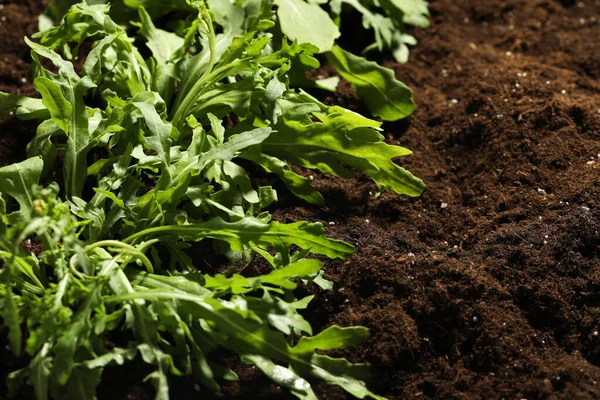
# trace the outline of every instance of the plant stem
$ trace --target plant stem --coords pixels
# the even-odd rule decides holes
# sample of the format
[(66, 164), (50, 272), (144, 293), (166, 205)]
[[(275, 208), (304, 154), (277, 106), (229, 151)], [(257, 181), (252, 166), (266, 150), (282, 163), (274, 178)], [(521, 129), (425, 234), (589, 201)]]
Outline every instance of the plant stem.
[(207, 26), (208, 30), (208, 34), (210, 58), (207, 67), (201, 77), (194, 85), (188, 93), (184, 93), (185, 97), (181, 103), (176, 109), (172, 122), (174, 126), (179, 128), (182, 120), (188, 116), (188, 110), (193, 104), (214, 67), (216, 62), (216, 35), (214, 30), (213, 21), (209, 11), (206, 6), (205, 1), (203, 0), (199, 1), (200, 7), (200, 15)]
[(152, 264), (145, 254), (143, 253), (137, 248), (121, 241), (113, 240), (104, 240), (89, 245), (84, 248), (84, 252), (87, 252), (95, 248), (100, 247), (112, 247), (121, 248), (127, 250), (126, 253), (135, 254), (142, 262), (148, 271), (148, 272), (152, 273), (154, 272)]

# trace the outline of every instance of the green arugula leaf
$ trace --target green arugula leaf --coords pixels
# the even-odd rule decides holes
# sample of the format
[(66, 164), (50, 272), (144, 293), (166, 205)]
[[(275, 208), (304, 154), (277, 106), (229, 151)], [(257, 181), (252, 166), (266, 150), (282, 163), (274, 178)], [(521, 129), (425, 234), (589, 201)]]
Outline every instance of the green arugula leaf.
[(338, 46), (334, 46), (331, 51), (326, 54), (329, 62), (334, 65), (340, 74), (351, 83), (358, 97), (364, 100), (373, 114), (387, 121), (395, 121), (411, 115), (415, 107), (412, 97), (412, 90), (396, 79), (392, 70), (382, 67), (375, 63), (349, 53)]
[(86, 157), (89, 150), (93, 145), (90, 140), (87, 109), (82, 98), (88, 90), (96, 86), (88, 77), (80, 78), (76, 73), (71, 63), (62, 59), (58, 54), (41, 45), (25, 39), (32, 50), (32, 55), (36, 63), (41, 66), (40, 57), (48, 59), (59, 69), (58, 74), (54, 74), (44, 69), (46, 76), (41, 76), (35, 79), (34, 83), (42, 95), (42, 101), (47, 108), (53, 120), (68, 137), (65, 158), (64, 176), (66, 185), (66, 192), (68, 197), (81, 195), (87, 172)]
[(415, 45), (417, 41), (412, 35), (408, 34), (407, 24), (423, 28), (429, 27), (429, 13), (426, 0), (380, 0), (376, 2), (368, 0), (329, 0), (330, 9), (335, 19), (344, 23), (342, 16), (342, 4), (347, 4), (363, 15), (363, 28), (372, 29), (376, 40), (364, 50), (366, 52), (373, 49), (381, 50), (390, 49), (397, 61), (403, 63), (407, 62), (409, 54), (408, 45)]
[(262, 145), (263, 151), (304, 167), (317, 169), (323, 172), (343, 177), (351, 177), (353, 173), (339, 164), (341, 162), (364, 171), (378, 184), (381, 190), (392, 190), (400, 194), (419, 196), (424, 188), (423, 182), (392, 162), (392, 158), (412, 154), (409, 150), (396, 146), (386, 145), (382, 136), (376, 130), (380, 124), (338, 107), (331, 107), (328, 114), (317, 113), (313, 115), (321, 121), (307, 124), (303, 121), (282, 118), (277, 126), (278, 133), (269, 137)]
[(353, 253), (354, 247), (344, 242), (330, 239), (323, 238), (323, 228), (321, 224), (317, 223), (298, 222), (290, 224), (282, 224), (277, 222), (265, 223), (255, 218), (246, 217), (236, 222), (227, 222), (220, 218), (216, 218), (204, 223), (175, 226), (161, 226), (147, 229), (134, 234), (125, 239), (125, 243), (134, 243), (142, 238), (146, 240), (167, 235), (176, 236), (188, 240), (198, 241), (207, 238), (211, 238), (226, 241), (237, 251), (242, 251), (245, 245), (252, 243), (259, 246), (272, 246), (276, 248), (287, 248), (293, 244), (317, 254), (325, 255), (331, 258), (346, 258)]
[(318, 5), (308, 3), (303, 0), (275, 0), (275, 3), (278, 7), (277, 14), (283, 33), (293, 40), (303, 43), (310, 43), (319, 48), (320, 52), (325, 52), (331, 49), (335, 40), (340, 36), (340, 32), (335, 24), (327, 14)]
[(16, 115), (20, 120), (37, 119), (41, 119), (41, 120), (49, 118), (49, 115), (46, 108), (40, 99), (31, 98), (23, 96), (19, 96), (6, 93), (0, 92), (0, 119), (6, 117), (12, 112), (14, 108), (17, 108)]
[(172, 58), (177, 56), (181, 49), (184, 49), (184, 39), (178, 36), (174, 33), (158, 29), (154, 25), (150, 16), (143, 6), (138, 7), (140, 23), (136, 25), (140, 28), (140, 32), (148, 41), (146, 45), (151, 51), (154, 58), (154, 63), (150, 65), (153, 79), (153, 87), (166, 102), (169, 104), (174, 92), (176, 81), (176, 65), (170, 61)]
[(261, 166), (265, 171), (276, 174), (285, 184), (288, 189), (298, 197), (310, 203), (320, 205), (324, 205), (324, 197), (316, 190), (312, 186), (309, 179), (301, 176), (293, 172), (287, 163), (275, 157), (270, 156), (251, 149), (241, 154), (240, 157), (250, 160)]
[(10, 196), (16, 200), (20, 207), (19, 211), (12, 214), (20, 221), (26, 221), (32, 218), (35, 212), (35, 205), (34, 203), (36, 199), (32, 191), (33, 186), (38, 184), (41, 177), (43, 166), (43, 160), (39, 157), (33, 157), (21, 162), (0, 168), (0, 195), (5, 198), (5, 195)]
[(251, 364), (257, 367), (266, 375), (273, 380), (276, 384), (289, 389), (293, 395), (302, 400), (318, 400), (309, 383), (290, 368), (286, 368), (275, 363), (269, 359), (269, 358), (257, 355), (242, 355), (242, 361), (247, 364)]
[(427, 7), (427, 2), (423, 0), (381, 0), (384, 8), (389, 9), (393, 7), (402, 14), (402, 19), (404, 23), (424, 28), (428, 27), (430, 23), (429, 18), (429, 11)]

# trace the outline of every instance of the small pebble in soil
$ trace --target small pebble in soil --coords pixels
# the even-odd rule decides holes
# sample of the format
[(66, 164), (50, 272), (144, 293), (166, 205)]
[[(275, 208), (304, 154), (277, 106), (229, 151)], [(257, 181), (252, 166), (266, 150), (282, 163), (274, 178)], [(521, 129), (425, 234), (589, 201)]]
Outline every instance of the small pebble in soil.
[(335, 222), (331, 221), (330, 220), (329, 225), (335, 225)]
[(474, 321), (472, 322), (476, 322), (474, 323), (478, 322), (478, 317), (474, 316), (472, 320)]
[(369, 224), (370, 222), (370, 220), (369, 219), (365, 219), (365, 223)]
[(547, 194), (545, 190), (540, 188), (539, 189), (538, 187), (537, 192), (542, 195), (546, 195)]
[(311, 181), (314, 180), (314, 176), (313, 175), (309, 175), (309, 178)]
[(600, 335), (598, 331), (595, 331), (591, 334), (594, 336), (598, 337)]
[(506, 51), (505, 55), (508, 57), (512, 56), (512, 52), (510, 51)]
[(0, 16), (0, 21), (5, 22), (7, 20), (6, 16), (2, 16), (1, 18)]
[(561, 90), (562, 95), (563, 94), (566, 94), (567, 93), (566, 90), (562, 89), (564, 90)]
[(590, 208), (586, 206), (582, 206), (582, 208), (585, 212), (589, 212), (590, 210)]
[(444, 209), (448, 208), (448, 203), (443, 202), (440, 204), (440, 208), (442, 209)]
[(28, 82), (27, 81), (27, 80), (24, 76), (22, 79), (21, 77), (21, 82), (24, 83)]
[(452, 99), (451, 102), (453, 104), (458, 104), (459, 101), (456, 99)]
[(586, 162), (587, 165), (591, 165), (595, 164), (595, 161), (593, 160), (589, 161)]
[(0, 4), (0, 11), (4, 9), (4, 5), (2, 4)]
[(500, 119), (503, 118), (503, 114), (497, 114), (496, 117), (496, 119)]

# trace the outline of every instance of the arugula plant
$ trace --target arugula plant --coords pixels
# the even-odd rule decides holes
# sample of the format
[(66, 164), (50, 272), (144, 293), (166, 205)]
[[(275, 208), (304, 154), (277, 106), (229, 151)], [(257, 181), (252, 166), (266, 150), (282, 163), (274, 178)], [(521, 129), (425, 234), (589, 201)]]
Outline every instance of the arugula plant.
[[(297, 299), (293, 293), (299, 281), (328, 288), (320, 262), (306, 257), (312, 254), (345, 259), (353, 253), (352, 245), (325, 237), (321, 224), (275, 222), (264, 209), (278, 199), (272, 187), (256, 187), (238, 161), (244, 159), (281, 178), (291, 192), (310, 203), (323, 204), (323, 197), (306, 178), (292, 171), (291, 164), (342, 177), (353, 176), (352, 168), (366, 172), (381, 188), (416, 197), (423, 191), (423, 183), (391, 160), (411, 153), (406, 149), (384, 143), (379, 123), (339, 107), (328, 107), (305, 92), (289, 85), (306, 71), (318, 67), (314, 44), (273, 40), (274, 3), (268, 0), (227, 1), (191, 1), (185, 5), (196, 13), (167, 30), (157, 28), (151, 15), (161, 11), (127, 0), (115, 9), (129, 16), (128, 6), (137, 6), (137, 21), (129, 28), (114, 22), (107, 4), (76, 4), (67, 9), (60, 23), (35, 35), (36, 42), (27, 39), (34, 63), (34, 84), (41, 98), (36, 99), (0, 93), (0, 118), (15, 109), (17, 118), (42, 120), (22, 162), (0, 168), (0, 326), (7, 331), (11, 349), (17, 357), (27, 357), (29, 365), (9, 375), (9, 387), (13, 395), (24, 382), (33, 386), (37, 398), (93, 399), (105, 366), (123, 364), (137, 357), (156, 368), (148, 377), (154, 384), (157, 399), (169, 399), (169, 375), (186, 375), (217, 391), (221, 380), (236, 379), (235, 372), (212, 361), (210, 354), (222, 347), (236, 352), (244, 363), (252, 364), (300, 399), (316, 399), (309, 382), (317, 378), (339, 386), (358, 398), (381, 398), (367, 389), (365, 367), (316, 352), (359, 345), (369, 334), (365, 327), (331, 327), (315, 335), (299, 311), (307, 307), (312, 297)], [(271, 267), (271, 272), (250, 279), (234, 268), (217, 275), (204, 274), (186, 250), (196, 242), (212, 240), (215, 250), (244, 263), (261, 262)], [(349, 55), (332, 47), (332, 60), (352, 72)], [(134, 339), (127, 343), (109, 344), (106, 339), (111, 332), (127, 332)], [(36, 254), (24, 250), (30, 240), (40, 241), (44, 251)], [(79, 68), (71, 63), (84, 48), (90, 49)], [(47, 183), (55, 171), (62, 171), (57, 183)]]
[[(407, 26), (414, 26), (424, 28), (429, 27), (429, 12), (426, 0), (274, 0), (278, 7), (277, 12), (282, 31), (289, 37), (304, 42), (315, 43), (323, 52), (332, 50), (335, 41), (340, 35), (339, 27), (343, 22), (344, 8), (352, 9), (362, 14), (363, 28), (372, 30), (374, 34), (374, 42), (366, 48), (364, 52), (376, 49), (380, 51), (387, 49), (391, 50), (396, 60), (403, 63), (408, 60), (409, 51), (408, 46), (416, 44), (416, 39), (407, 33)], [(329, 13), (321, 7), (326, 5)]]
[[(397, 61), (406, 62), (408, 58), (408, 45), (416, 45), (416, 39), (407, 33), (407, 25), (426, 27), (430, 24), (426, 0), (272, 0), (276, 9), (271, 18), (275, 26), (268, 30), (275, 38), (269, 45), (273, 52), (282, 48), (282, 33), (290, 39), (299, 43), (309, 43), (313, 48), (312, 53), (324, 53), (340, 75), (350, 82), (359, 98), (364, 100), (373, 115), (387, 121), (395, 121), (409, 116), (415, 109), (411, 89), (395, 78), (393, 71), (340, 48), (335, 42), (340, 35), (339, 26), (344, 23), (343, 9), (353, 9), (363, 15), (363, 28), (374, 30), (374, 42), (365, 49), (365, 53), (371, 50), (391, 50)], [(114, 3), (112, 17), (124, 22), (131, 18), (131, 8), (147, 7), (148, 17), (155, 18), (171, 11), (191, 12), (194, 8), (182, 0), (167, 2), (156, 0), (122, 0)], [(233, 35), (243, 34), (242, 23), (244, 17), (229, 1), (207, 0), (208, 7), (226, 32), (217, 45), (222, 51)], [(315, 87), (335, 92), (340, 79), (336, 76), (315, 81), (307, 80), (303, 74), (291, 72), (289, 84), (293, 87), (311, 88)], [(40, 21), (40, 28), (48, 28), (52, 22), (64, 13), (73, 0), (54, 0)], [(172, 42), (163, 41), (162, 53), (170, 56), (175, 49)], [(91, 4), (106, 3), (108, 0), (87, 0)], [(306, 66), (314, 68), (319, 64), (313, 61)], [(183, 87), (190, 90), (189, 81)], [(247, 7), (253, 2), (245, 1)], [(323, 10), (324, 5), (330, 13)]]

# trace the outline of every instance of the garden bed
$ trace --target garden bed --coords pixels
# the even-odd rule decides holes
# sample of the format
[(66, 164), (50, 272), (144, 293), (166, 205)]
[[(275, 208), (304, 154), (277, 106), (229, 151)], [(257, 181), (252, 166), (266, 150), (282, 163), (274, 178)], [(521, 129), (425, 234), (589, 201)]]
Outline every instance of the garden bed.
[[(371, 390), (392, 399), (437, 398), (577, 399), (600, 397), (600, 96), (600, 57), (596, 40), (600, 35), (600, 4), (566, 1), (441, 1), (431, 2), (432, 28), (415, 32), (419, 40), (406, 65), (385, 63), (396, 70), (398, 78), (414, 89), (418, 109), (409, 121), (384, 124), (390, 143), (398, 142), (416, 153), (401, 163), (429, 185), (421, 198), (413, 199), (389, 193), (375, 199), (376, 185), (362, 175), (352, 181), (314, 175), (314, 184), (326, 198), (326, 208), (308, 206), (280, 189), (280, 202), (270, 209), (278, 221), (287, 222), (304, 220), (324, 222), (328, 236), (356, 244), (357, 252), (350, 260), (326, 263), (327, 277), (335, 282), (337, 291), (318, 293), (305, 317), (317, 332), (331, 324), (368, 326), (372, 335), (366, 344), (342, 355), (355, 362), (369, 362), (375, 372)], [(28, 67), (29, 51), (21, 37), (33, 34), (43, 5), (38, 1), (4, 1), (1, 12), (0, 91), (34, 95)], [(292, 398), (250, 367), (241, 367), (240, 382), (225, 385), (215, 398), (234, 399), (277, 399)], [(25, 146), (34, 134), (36, 125), (10, 119), (0, 124), (0, 166), (25, 159)], [(150, 392), (123, 379), (121, 370), (108, 370), (99, 398), (151, 398)], [(361, 104), (344, 85), (329, 101), (362, 110)], [(314, 387), (320, 399), (347, 399), (346, 392), (317, 382)], [(177, 382), (175, 399), (198, 397), (189, 382)]]

